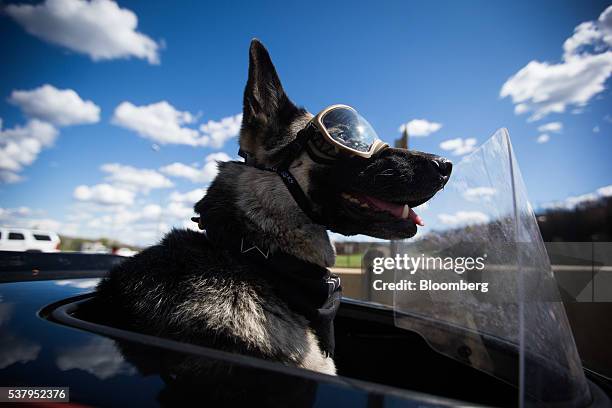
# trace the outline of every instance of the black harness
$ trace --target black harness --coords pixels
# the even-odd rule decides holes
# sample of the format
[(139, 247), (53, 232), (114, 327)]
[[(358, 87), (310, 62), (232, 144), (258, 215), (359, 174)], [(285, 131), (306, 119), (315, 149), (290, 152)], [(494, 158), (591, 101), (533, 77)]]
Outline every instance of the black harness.
[[(270, 253), (268, 249), (263, 249), (241, 237), (240, 241), (230, 245), (230, 250), (238, 256), (248, 258), (251, 264), (256, 264), (261, 272), (258, 276), (270, 282), (271, 286), (279, 298), (287, 304), (291, 310), (303, 316), (309, 321), (309, 325), (318, 337), (320, 346), (325, 355), (333, 357), (335, 345), (333, 320), (340, 304), (341, 294), (341, 283), (339, 277), (331, 273), (327, 268), (299, 259), (294, 256), (278, 251)], [(325, 146), (318, 146), (319, 142), (314, 125), (310, 124), (297, 133), (297, 137), (277, 153), (283, 159), (276, 167), (267, 167), (257, 163), (253, 155), (241, 149), (238, 154), (246, 160), (243, 164), (278, 174), (288, 190), (300, 208), (314, 223), (323, 224), (321, 217), (314, 210), (312, 204), (288, 168), (304, 149), (314, 161), (327, 164), (332, 162), (333, 157), (328, 156), (324, 150)], [(198, 222), (201, 229), (206, 229), (200, 217), (192, 217), (193, 222)]]

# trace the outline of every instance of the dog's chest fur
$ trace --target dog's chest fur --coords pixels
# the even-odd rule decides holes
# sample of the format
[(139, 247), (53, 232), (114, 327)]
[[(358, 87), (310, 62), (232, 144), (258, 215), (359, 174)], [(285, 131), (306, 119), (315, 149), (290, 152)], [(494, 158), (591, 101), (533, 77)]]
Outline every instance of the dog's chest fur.
[(319, 343), (306, 318), (290, 309), (275, 293), (269, 282), (261, 278), (265, 272), (257, 269), (263, 267), (222, 248), (238, 245), (241, 237), (267, 251), (282, 248), (303, 255), (301, 259), (324, 266), (330, 256), (333, 263), (333, 254), (326, 234), (297, 216), (300, 212), (286, 204), (292, 201), (277, 194), (287, 194), (275, 175), (259, 174), (254, 183), (252, 171), (260, 171), (232, 163), (226, 163), (204, 199), (197, 205), (198, 211), (206, 216), (208, 237), (204, 233), (186, 230), (175, 230), (168, 234), (161, 243), (147, 249), (113, 269), (108, 277), (100, 283), (98, 297), (114, 308), (116, 314), (121, 316), (126, 324), (144, 332), (191, 342), (232, 352), (251, 355), (330, 374), (336, 374), (333, 360), (322, 353)]

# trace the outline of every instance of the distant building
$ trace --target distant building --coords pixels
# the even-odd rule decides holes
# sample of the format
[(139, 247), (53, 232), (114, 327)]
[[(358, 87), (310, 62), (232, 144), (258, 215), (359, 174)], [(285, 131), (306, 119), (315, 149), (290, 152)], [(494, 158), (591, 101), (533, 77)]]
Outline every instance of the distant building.
[(396, 139), (395, 142), (394, 147), (408, 149), (409, 141), (409, 136), (407, 128), (407, 126), (404, 126), (404, 128), (400, 137), (401, 138)]

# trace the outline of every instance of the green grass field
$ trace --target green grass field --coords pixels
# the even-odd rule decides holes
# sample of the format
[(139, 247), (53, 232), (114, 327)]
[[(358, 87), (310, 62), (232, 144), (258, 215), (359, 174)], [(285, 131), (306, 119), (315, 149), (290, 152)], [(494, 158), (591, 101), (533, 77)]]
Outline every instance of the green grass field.
[(346, 255), (337, 255), (336, 260), (335, 267), (354, 268), (361, 268), (361, 263), (363, 254), (350, 254)]

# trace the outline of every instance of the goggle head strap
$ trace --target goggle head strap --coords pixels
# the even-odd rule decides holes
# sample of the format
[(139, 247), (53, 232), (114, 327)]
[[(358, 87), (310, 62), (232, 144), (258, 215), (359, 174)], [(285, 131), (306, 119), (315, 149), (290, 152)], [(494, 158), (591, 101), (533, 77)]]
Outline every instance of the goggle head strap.
[[(238, 154), (245, 159), (245, 164), (263, 170), (271, 171), (277, 173), (281, 178), (292, 196), (298, 205), (307, 216), (315, 223), (322, 224), (319, 216), (313, 211), (311, 202), (299, 185), (297, 181), (289, 170), (291, 163), (305, 150), (309, 155), (313, 161), (323, 164), (331, 164), (337, 161), (341, 153), (338, 147), (328, 141), (320, 133), (316, 126), (310, 121), (303, 129), (299, 131), (294, 140), (289, 143), (274, 155), (281, 157), (282, 159), (278, 165), (274, 167), (268, 167), (258, 164), (254, 156), (240, 148)], [(383, 143), (380, 147), (384, 149), (387, 145)]]
[(321, 164), (332, 164), (337, 161), (339, 152), (336, 146), (325, 139), (325, 138), (311, 122), (307, 128), (311, 136), (307, 139), (306, 150), (312, 160)]

